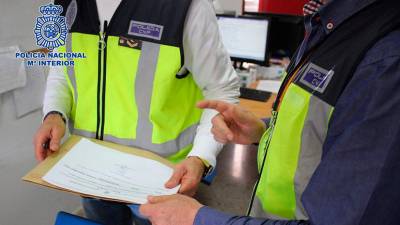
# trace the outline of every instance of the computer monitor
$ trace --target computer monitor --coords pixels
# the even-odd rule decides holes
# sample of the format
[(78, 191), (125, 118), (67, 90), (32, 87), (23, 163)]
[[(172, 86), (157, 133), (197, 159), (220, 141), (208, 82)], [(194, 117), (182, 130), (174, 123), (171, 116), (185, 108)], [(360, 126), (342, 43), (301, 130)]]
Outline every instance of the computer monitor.
[(267, 47), (269, 28), (269, 20), (265, 18), (237, 17), (218, 15), (218, 23), (223, 43), (233, 61), (256, 63), (262, 65), (268, 65), (268, 51)]
[(282, 15), (278, 14), (264, 13), (244, 12), (244, 14), (253, 17), (268, 18), (270, 22), (269, 28), (268, 43), (268, 49), (270, 57), (278, 58), (286, 56), (291, 58), (301, 43), (304, 37), (304, 16)]

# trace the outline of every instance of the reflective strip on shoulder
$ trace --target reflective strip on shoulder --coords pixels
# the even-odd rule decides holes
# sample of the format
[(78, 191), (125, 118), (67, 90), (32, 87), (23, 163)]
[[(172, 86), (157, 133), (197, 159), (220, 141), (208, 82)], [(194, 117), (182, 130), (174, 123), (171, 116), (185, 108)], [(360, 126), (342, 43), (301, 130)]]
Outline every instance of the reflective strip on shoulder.
[(157, 70), (158, 57), (160, 50), (160, 44), (153, 43), (149, 42), (143, 42), (141, 54), (139, 59), (138, 70), (136, 75), (135, 88), (135, 97), (138, 110), (138, 123), (137, 127), (138, 131), (136, 135), (136, 140), (141, 140), (142, 143), (145, 140), (151, 140), (153, 128), (153, 126), (149, 118), (150, 113), (150, 109), (151, 99), (152, 95), (148, 93), (153, 93), (153, 83), (154, 83), (156, 68)]
[(301, 220), (309, 219), (301, 201), (301, 197), (310, 180), (312, 175), (315, 171), (321, 160), (322, 152), (322, 147), (326, 137), (330, 115), (333, 107), (315, 96), (311, 96), (310, 99), (307, 116), (304, 122), (303, 130), (301, 140), (301, 149), (299, 154), (298, 165), (296, 170), (295, 179), (296, 209), (296, 219), (303, 219)]
[(291, 84), (286, 93), (279, 110), (271, 140), (269, 145), (265, 164), (256, 193), (262, 204), (264, 210), (270, 214), (276, 215), (284, 218), (293, 219), (296, 217), (296, 202), (294, 186), (294, 179), (298, 161), (298, 157), (301, 146), (301, 138), (304, 121), (307, 117), (310, 96), (312, 95), (307, 92), (295, 84)]
[(333, 107), (294, 84), (291, 84), (284, 98), (280, 109), (270, 145), (268, 150), (266, 163), (257, 191), (257, 197), (267, 215), (272, 214), (283, 218), (308, 219), (308, 215), (305, 211), (301, 201), (301, 197), (313, 173), (320, 162), (322, 153), (322, 146), (325, 140), (329, 120)]

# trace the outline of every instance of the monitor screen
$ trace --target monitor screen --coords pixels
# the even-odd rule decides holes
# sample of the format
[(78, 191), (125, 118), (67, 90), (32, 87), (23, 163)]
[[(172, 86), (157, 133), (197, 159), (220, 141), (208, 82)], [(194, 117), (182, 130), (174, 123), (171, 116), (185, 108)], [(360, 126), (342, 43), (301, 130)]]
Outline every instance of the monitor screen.
[(302, 16), (283, 15), (267, 13), (243, 12), (248, 16), (262, 18), (268, 18), (270, 22), (269, 27), (268, 44), (268, 48), (269, 56), (274, 58), (278, 58), (287, 57), (291, 58), (301, 43), (304, 37), (304, 17)]
[(218, 16), (218, 22), (220, 31), (222, 38), (223, 43), (229, 54), (233, 60), (243, 61), (248, 62), (253, 62), (261, 64), (267, 64), (267, 42), (269, 21), (267, 19), (251, 18), (232, 17), (228, 17)]

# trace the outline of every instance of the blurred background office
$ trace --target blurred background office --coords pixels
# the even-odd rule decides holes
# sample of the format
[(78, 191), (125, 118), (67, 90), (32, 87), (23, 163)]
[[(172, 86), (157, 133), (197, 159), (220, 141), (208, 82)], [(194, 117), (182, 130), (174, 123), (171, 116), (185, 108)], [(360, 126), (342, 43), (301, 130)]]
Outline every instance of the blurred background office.
[[(32, 143), (33, 136), (42, 119), (41, 108), (48, 68), (40, 67), (26, 67), (24, 61), (15, 59), (15, 52), (38, 50), (33, 33), (36, 17), (40, 16), (38, 8), (50, 1), (1, 0), (0, 5), (0, 167), (1, 186), (0, 191), (0, 225), (20, 225), (24, 224), (39, 225), (54, 224), (54, 216), (59, 211), (81, 214), (80, 197), (23, 183), (20, 178), (36, 165)], [(300, 43), (304, 34), (302, 12), (303, 0), (212, 0), (220, 28), (220, 32), (233, 64), (241, 78), (243, 86), (241, 104), (248, 107), (260, 117), (268, 117), (269, 113), (264, 107), (271, 104), (280, 82), (281, 77), (290, 57)], [(256, 159), (256, 146), (226, 145), (219, 157), (216, 176), (211, 186), (201, 185), (197, 198), (205, 204), (237, 214), (244, 214), (253, 185), (257, 178)], [(225, 197), (229, 192), (229, 198)]]

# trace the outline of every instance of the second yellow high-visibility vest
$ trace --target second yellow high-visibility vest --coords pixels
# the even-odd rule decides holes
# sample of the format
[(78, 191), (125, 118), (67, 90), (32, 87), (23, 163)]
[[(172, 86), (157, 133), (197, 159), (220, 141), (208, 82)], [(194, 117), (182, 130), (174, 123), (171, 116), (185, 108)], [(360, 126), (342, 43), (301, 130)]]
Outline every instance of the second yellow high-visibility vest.
[[(308, 50), (298, 65), (290, 67), (288, 74), (278, 94), (269, 128), (260, 142), (258, 154), (258, 167), (261, 173), (256, 189), (250, 213), (254, 216), (271, 218), (308, 220), (308, 216), (303, 197), (305, 191), (323, 156), (323, 148), (332, 115), (339, 98), (345, 90), (347, 85), (352, 80), (353, 75), (367, 50), (386, 34), (398, 28), (400, 21), (400, 13), (397, 1), (383, 0), (372, 3), (334, 29), (315, 49)], [(386, 16), (382, 17), (376, 17), (377, 13)]]

